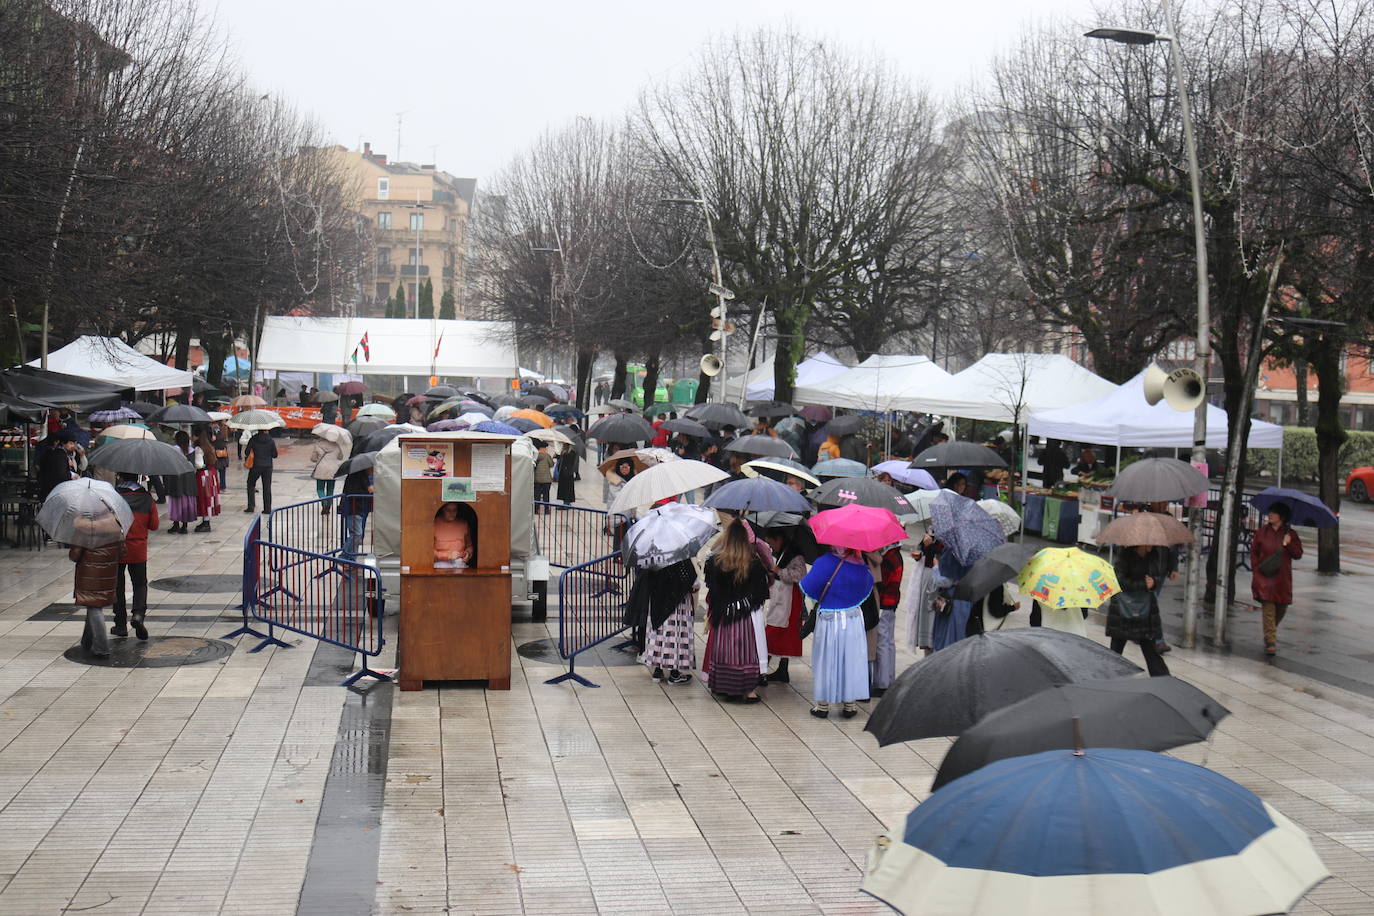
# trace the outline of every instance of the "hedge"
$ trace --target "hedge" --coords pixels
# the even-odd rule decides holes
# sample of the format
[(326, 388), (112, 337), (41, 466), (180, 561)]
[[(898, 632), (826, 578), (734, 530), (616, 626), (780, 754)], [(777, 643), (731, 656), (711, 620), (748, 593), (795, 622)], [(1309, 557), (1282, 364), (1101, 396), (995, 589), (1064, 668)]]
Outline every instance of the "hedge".
[[(1283, 470), (1285, 480), (1300, 480), (1315, 481), (1318, 476), (1318, 452), (1315, 429), (1308, 427), (1286, 427), (1284, 429)], [(1348, 439), (1341, 449), (1338, 461), (1341, 483), (1353, 468), (1374, 465), (1374, 432), (1347, 430)], [(1277, 476), (1278, 452), (1273, 449), (1250, 449), (1248, 469), (1252, 476), (1266, 470), (1270, 476)]]

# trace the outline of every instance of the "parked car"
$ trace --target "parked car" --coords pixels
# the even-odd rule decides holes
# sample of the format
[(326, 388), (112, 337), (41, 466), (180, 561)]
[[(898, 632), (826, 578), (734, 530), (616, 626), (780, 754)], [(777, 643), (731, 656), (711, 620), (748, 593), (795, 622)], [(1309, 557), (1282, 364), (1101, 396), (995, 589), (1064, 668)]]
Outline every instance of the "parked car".
[(1346, 483), (1346, 493), (1348, 497), (1357, 502), (1368, 502), (1370, 493), (1374, 490), (1374, 467), (1366, 466), (1353, 469), (1348, 476)]

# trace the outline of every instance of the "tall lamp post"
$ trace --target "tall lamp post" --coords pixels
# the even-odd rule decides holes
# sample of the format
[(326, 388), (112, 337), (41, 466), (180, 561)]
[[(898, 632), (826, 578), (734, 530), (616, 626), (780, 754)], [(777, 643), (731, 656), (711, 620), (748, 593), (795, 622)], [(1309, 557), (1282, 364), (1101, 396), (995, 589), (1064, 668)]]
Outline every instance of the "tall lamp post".
[[(1178, 47), (1176, 23), (1169, 0), (1163, 0), (1162, 5), (1169, 34), (1121, 28), (1100, 28), (1087, 32), (1085, 36), (1131, 45), (1146, 45), (1168, 41), (1170, 61), (1178, 88), (1189, 172), (1193, 217), (1196, 267), (1197, 333), (1194, 366), (1202, 387), (1202, 397), (1195, 411), (1192, 463), (1206, 467), (1207, 402), (1205, 397), (1210, 358), (1210, 327), (1207, 254), (1200, 185), (1200, 177), (1193, 123), (1185, 75)], [(1189, 547), (1184, 610), (1182, 647), (1189, 648), (1195, 646), (1198, 611), (1202, 592), (1202, 547), (1203, 509), (1193, 506), (1189, 513), (1189, 527), (1194, 539)], [(1224, 633), (1224, 626), (1218, 626), (1217, 633)], [(1225, 614), (1225, 608), (1218, 608), (1217, 614)]]
[(707, 233), (713, 260), (713, 280), (709, 289), (717, 298), (717, 306), (713, 313), (718, 323), (717, 330), (719, 337), (720, 351), (719, 358), (721, 365), (720, 374), (719, 399), (723, 404), (726, 400), (725, 381), (728, 375), (726, 371), (727, 311), (727, 301), (734, 298), (734, 293), (723, 285), (721, 267), (710, 208), (704, 198), (663, 198), (662, 203), (693, 205), (701, 207), (707, 226)]
[[(416, 203), (403, 205), (403, 208), (413, 211), (410, 220), (414, 223), (415, 235), (414, 262), (414, 272), (416, 291), (414, 313), (414, 317), (419, 318), (418, 313), (420, 294), (421, 256), (421, 231), (423, 223), (423, 210), (433, 209), (432, 206), (420, 203), (420, 191), (416, 191)], [(419, 218), (415, 218), (418, 213)]]

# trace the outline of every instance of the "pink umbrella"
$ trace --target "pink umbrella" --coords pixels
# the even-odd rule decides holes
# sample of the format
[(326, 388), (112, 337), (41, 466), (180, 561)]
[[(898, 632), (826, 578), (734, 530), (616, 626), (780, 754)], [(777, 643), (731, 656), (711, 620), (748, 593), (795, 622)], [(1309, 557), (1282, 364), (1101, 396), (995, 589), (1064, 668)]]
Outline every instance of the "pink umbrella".
[(808, 521), (819, 543), (865, 551), (873, 550), (893, 544), (907, 537), (907, 533), (890, 510), (851, 503), (839, 508), (819, 512)]

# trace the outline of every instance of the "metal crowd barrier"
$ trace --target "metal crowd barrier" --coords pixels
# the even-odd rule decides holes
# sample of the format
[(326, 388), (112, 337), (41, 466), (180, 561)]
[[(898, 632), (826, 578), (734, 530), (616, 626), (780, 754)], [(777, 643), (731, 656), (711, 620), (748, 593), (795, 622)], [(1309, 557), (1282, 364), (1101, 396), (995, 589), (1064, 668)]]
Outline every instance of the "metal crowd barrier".
[(615, 552), (618, 548), (616, 526), (626, 520), (622, 515), (610, 516), (603, 510), (567, 505), (562, 503), (535, 501), (533, 505), (532, 523), (535, 542), (541, 555), (547, 558), (551, 566), (568, 569)]
[(560, 656), (568, 661), (568, 671), (544, 683), (551, 684), (571, 680), (588, 687), (600, 686), (575, 672), (576, 655), (624, 632), (627, 628), (623, 621), (623, 607), (630, 590), (630, 575), (618, 553), (611, 553), (564, 570), (559, 576), (559, 630), (558, 645)]
[[(368, 659), (377, 657), (385, 644), (383, 626), (385, 593), (378, 568), (353, 559), (365, 546), (346, 543), (345, 517), (337, 514), (341, 499), (368, 499), (372, 497), (337, 496), (284, 507), (254, 519), (245, 538), (243, 576), (243, 625), (228, 636), (251, 635), (263, 640), (250, 652), (260, 651), (268, 645), (291, 647), (275, 635), (277, 627), (357, 652), (361, 659), (361, 668), (342, 683), (347, 687), (365, 676), (388, 681), (390, 677), (369, 667)], [(266, 634), (252, 628), (253, 621), (266, 624)], [(330, 505), (330, 513), (320, 512), (323, 505)]]

